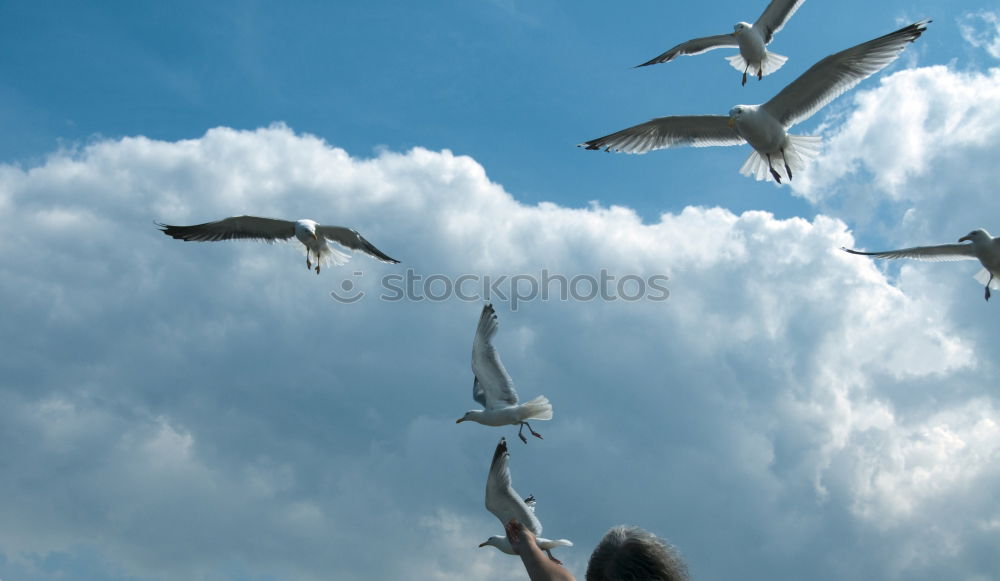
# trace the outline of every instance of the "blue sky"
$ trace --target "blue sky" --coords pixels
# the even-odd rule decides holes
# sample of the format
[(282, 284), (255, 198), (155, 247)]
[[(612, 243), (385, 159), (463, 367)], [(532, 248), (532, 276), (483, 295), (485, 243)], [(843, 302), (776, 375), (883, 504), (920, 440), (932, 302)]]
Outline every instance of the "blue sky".
[[(535, 494), (547, 535), (577, 543), (558, 554), (581, 579), (591, 549), (607, 528), (622, 523), (642, 525), (678, 544), (696, 579), (998, 579), (1000, 416), (994, 301), (984, 303), (974, 263), (880, 264), (839, 252), (839, 246), (886, 247), (952, 242), (975, 227), (998, 231), (996, 140), (1000, 138), (1000, 16), (988, 2), (806, 2), (770, 46), (790, 59), (779, 72), (743, 87), (720, 51), (639, 70), (631, 67), (692, 36), (725, 32), (738, 20), (754, 20), (764, 5), (722, 2), (678, 12), (667, 2), (494, 1), (402, 6), (392, 3), (6, 3), (0, 10), (0, 297), (5, 306), (0, 371), (0, 579), (525, 579), (517, 559), (475, 545), (501, 530), (481, 504), (486, 471), (498, 437), (508, 436), (517, 490)], [(763, 102), (821, 57), (929, 16), (935, 23), (899, 60), (792, 131), (823, 135), (824, 151), (790, 188), (739, 176), (747, 147), (680, 149), (633, 156), (582, 151), (574, 145), (659, 115), (725, 113), (733, 104)], [(378, 301), (380, 279), (409, 270), (427, 276), (536, 274), (668, 276), (666, 301), (498, 301), (498, 348), (523, 397), (549, 396), (556, 418), (535, 426), (546, 438), (522, 446), (512, 431), (453, 422), (472, 406), (469, 354), (480, 301)], [(402, 265), (381, 265), (362, 256), (315, 276), (290, 245), (179, 243), (160, 234), (151, 222), (196, 223), (242, 213), (317, 220), (356, 228)], [(349, 306), (329, 297), (348, 280), (367, 295)]]

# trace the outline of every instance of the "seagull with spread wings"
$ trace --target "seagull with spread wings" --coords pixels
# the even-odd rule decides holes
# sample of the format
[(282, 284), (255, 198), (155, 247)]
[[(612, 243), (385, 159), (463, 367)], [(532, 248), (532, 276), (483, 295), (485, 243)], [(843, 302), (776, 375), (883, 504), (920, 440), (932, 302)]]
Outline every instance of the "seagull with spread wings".
[[(513, 488), (508, 462), (509, 456), (505, 438), (501, 438), (495, 450), (487, 480), (485, 499), (486, 508), (499, 519), (505, 528), (513, 520), (525, 526), (536, 538), (536, 545), (546, 553), (553, 562), (562, 563), (551, 554), (551, 548), (573, 546), (572, 542), (566, 539), (551, 540), (540, 537), (542, 526), (534, 511), (534, 497), (530, 496), (523, 501)], [(491, 536), (478, 547), (493, 546), (509, 555), (516, 555), (507, 536)]]
[(312, 268), (311, 257), (316, 256), (315, 272), (319, 275), (321, 264), (341, 265), (349, 260), (350, 255), (330, 246), (326, 241), (333, 241), (348, 249), (363, 252), (383, 262), (392, 263), (400, 262), (383, 253), (354, 230), (346, 227), (321, 225), (310, 219), (292, 221), (243, 215), (191, 226), (176, 226), (156, 223), (165, 234), (174, 238), (187, 241), (214, 241), (236, 239), (250, 239), (268, 242), (285, 241), (296, 238), (305, 246), (307, 268)]
[(970, 244), (949, 244), (915, 247), (879, 252), (866, 252), (845, 248), (841, 248), (847, 253), (889, 259), (907, 258), (926, 261), (978, 260), (984, 268), (975, 275), (976, 280), (985, 286), (985, 298), (988, 302), (991, 295), (990, 289), (1000, 290), (1000, 237), (994, 238), (985, 229), (977, 229), (960, 238), (958, 242), (970, 242)]
[(819, 152), (820, 137), (789, 135), (786, 130), (810, 117), (834, 99), (895, 60), (908, 44), (919, 38), (930, 20), (923, 20), (891, 33), (826, 57), (814, 65), (767, 102), (759, 105), (738, 105), (729, 110), (729, 115), (673, 116), (658, 118), (579, 145), (587, 149), (641, 154), (652, 150), (683, 146), (705, 147), (750, 144), (753, 150), (740, 170), (741, 174), (763, 180), (770, 174), (776, 182), (781, 183), (781, 167), (775, 169), (775, 162), (783, 162), (784, 176), (790, 180), (794, 170), (798, 170)]
[(765, 47), (771, 42), (773, 35), (782, 29), (788, 20), (805, 0), (772, 0), (755, 23), (739, 22), (735, 24), (733, 33), (697, 38), (681, 43), (658, 56), (638, 66), (645, 66), (672, 61), (679, 55), (697, 55), (717, 48), (738, 47), (740, 53), (726, 58), (734, 68), (743, 72), (742, 85), (746, 84), (748, 70), (754, 69), (759, 80), (780, 68), (786, 62), (787, 57), (768, 51)]
[(469, 411), (455, 422), (472, 421), (491, 426), (520, 425), (518, 437), (527, 444), (527, 440), (523, 435), (523, 428), (527, 426), (531, 434), (539, 438), (543, 437), (533, 430), (527, 420), (531, 419), (548, 420), (553, 417), (552, 408), (546, 396), (539, 396), (525, 403), (520, 403), (511, 378), (504, 367), (495, 348), (491, 341), (498, 328), (497, 316), (492, 305), (488, 303), (483, 307), (474, 340), (472, 355), (472, 368), (474, 375), (473, 398), (486, 409)]

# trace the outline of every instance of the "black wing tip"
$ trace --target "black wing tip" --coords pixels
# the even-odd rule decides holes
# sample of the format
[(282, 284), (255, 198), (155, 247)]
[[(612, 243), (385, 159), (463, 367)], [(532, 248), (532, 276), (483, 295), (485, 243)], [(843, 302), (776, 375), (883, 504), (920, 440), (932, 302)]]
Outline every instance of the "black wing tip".
[(852, 254), (869, 256), (875, 253), (865, 252), (847, 248), (842, 246), (840, 249), (845, 252)]
[[(600, 140), (592, 140), (577, 145), (578, 147), (582, 147), (588, 150), (600, 150), (603, 146), (600, 142)], [(610, 147), (604, 150), (609, 152)]]
[(505, 437), (501, 437), (501, 438), (496, 447), (491, 465), (495, 465), (501, 459), (508, 454), (508, 450), (506, 441)]

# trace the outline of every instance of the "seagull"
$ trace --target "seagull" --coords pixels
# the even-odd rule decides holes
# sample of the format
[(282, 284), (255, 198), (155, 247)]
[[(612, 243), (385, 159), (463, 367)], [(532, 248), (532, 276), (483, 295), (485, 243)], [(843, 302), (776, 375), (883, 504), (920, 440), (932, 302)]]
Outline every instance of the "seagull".
[(771, 42), (773, 35), (782, 29), (788, 20), (805, 0), (772, 0), (755, 23), (739, 22), (735, 24), (733, 33), (697, 38), (681, 43), (638, 67), (668, 62), (680, 55), (697, 55), (717, 48), (738, 47), (740, 53), (726, 58), (735, 69), (743, 71), (742, 86), (746, 84), (748, 71), (753, 67), (759, 80), (777, 70), (787, 61), (787, 57), (768, 51), (764, 48)]
[(472, 355), (472, 369), (474, 374), (473, 399), (486, 409), (469, 411), (455, 422), (474, 421), (488, 426), (520, 425), (518, 436), (526, 444), (527, 440), (523, 434), (523, 429), (526, 425), (532, 435), (541, 439), (541, 435), (533, 430), (526, 420), (530, 419), (549, 420), (553, 416), (551, 404), (545, 396), (539, 396), (527, 402), (519, 404), (512, 380), (503, 365), (496, 350), (491, 341), (498, 328), (497, 317), (491, 304), (487, 303), (483, 308), (474, 339)]
[(985, 285), (985, 300), (989, 301), (991, 294), (990, 288), (1000, 291), (1000, 280), (995, 280), (995, 277), (1000, 277), (1000, 238), (994, 238), (985, 229), (976, 229), (961, 237), (957, 242), (970, 242), (970, 244), (949, 244), (915, 247), (879, 252), (864, 252), (843, 247), (841, 249), (848, 253), (888, 259), (907, 258), (929, 261), (979, 260), (983, 267), (974, 277), (978, 282)]
[(311, 256), (316, 256), (315, 272), (319, 274), (322, 263), (343, 264), (349, 260), (350, 255), (327, 245), (328, 240), (352, 250), (363, 252), (383, 262), (392, 263), (399, 262), (380, 251), (356, 231), (347, 227), (321, 225), (310, 219), (292, 221), (243, 215), (191, 226), (176, 226), (156, 223), (167, 236), (186, 241), (214, 241), (236, 239), (254, 239), (270, 243), (296, 238), (305, 246), (307, 268), (312, 268)]
[(886, 35), (826, 57), (814, 65), (766, 103), (755, 105), (738, 105), (729, 110), (729, 115), (673, 116), (658, 118), (578, 145), (587, 149), (641, 154), (656, 149), (684, 146), (725, 146), (749, 143), (753, 149), (739, 173), (761, 180), (767, 179), (768, 172), (780, 185), (782, 176), (772, 163), (777, 160), (783, 161), (785, 174), (790, 181), (794, 169), (798, 169), (818, 153), (821, 139), (816, 136), (788, 135), (787, 129), (807, 119), (831, 101), (896, 59), (908, 43), (920, 37), (930, 20), (923, 20)]
[[(551, 554), (552, 548), (573, 546), (572, 542), (566, 539), (551, 540), (540, 537), (542, 526), (534, 512), (535, 501), (533, 495), (523, 500), (514, 490), (508, 464), (509, 455), (505, 438), (501, 438), (496, 448), (487, 479), (485, 501), (487, 509), (499, 519), (505, 526), (513, 520), (522, 524), (535, 535), (537, 546), (548, 554), (550, 559), (558, 564), (563, 563)], [(508, 538), (504, 536), (491, 536), (478, 547), (492, 546), (509, 555), (516, 555)]]

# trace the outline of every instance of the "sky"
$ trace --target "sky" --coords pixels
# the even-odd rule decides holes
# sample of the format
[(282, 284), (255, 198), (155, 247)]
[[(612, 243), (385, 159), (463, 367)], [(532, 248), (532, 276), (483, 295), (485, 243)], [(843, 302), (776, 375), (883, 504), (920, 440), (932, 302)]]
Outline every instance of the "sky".
[[(772, 579), (1000, 580), (1000, 369), (994, 301), (984, 302), (975, 262), (882, 264), (839, 251), (950, 243), (977, 227), (1000, 232), (996, 146), (1000, 133), (1000, 12), (988, 2), (805, 2), (770, 47), (790, 59), (779, 72), (743, 86), (721, 50), (652, 67), (633, 68), (678, 42), (756, 19), (765, 3), (574, 2), (495, 0), (405, 5), (383, 2), (5, 2), (0, 8), (0, 339), (0, 581), (52, 580), (527, 579), (518, 559), (476, 545), (503, 529), (482, 504), (486, 475), (498, 438), (509, 439), (514, 487), (537, 498), (546, 537), (574, 540), (556, 555), (582, 580), (590, 550), (615, 524), (641, 525), (677, 545), (695, 580)], [(740, 176), (747, 146), (658, 151), (639, 156), (584, 151), (574, 145), (661, 115), (726, 113), (734, 104), (764, 102), (820, 58), (924, 18), (935, 20), (898, 60), (791, 131), (823, 137), (821, 155), (788, 186)], [(401, 265), (382, 264), (362, 255), (315, 275), (292, 244), (180, 243), (161, 234), (153, 223), (193, 224), (241, 214), (309, 219), (355, 228)], [(501, 321), (495, 343), (524, 400), (544, 393), (554, 405), (554, 419), (531, 424), (545, 439), (519, 443), (514, 429), (454, 423), (473, 403), (469, 354), (486, 289)], [(403, 298), (386, 287), (410, 277), (412, 290)], [(614, 281), (605, 297), (587, 285), (602, 277)], [(526, 296), (538, 280), (548, 280), (549, 297)], [(464, 275), (463, 296), (445, 291)]]

